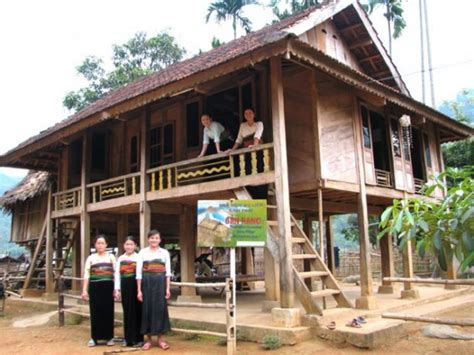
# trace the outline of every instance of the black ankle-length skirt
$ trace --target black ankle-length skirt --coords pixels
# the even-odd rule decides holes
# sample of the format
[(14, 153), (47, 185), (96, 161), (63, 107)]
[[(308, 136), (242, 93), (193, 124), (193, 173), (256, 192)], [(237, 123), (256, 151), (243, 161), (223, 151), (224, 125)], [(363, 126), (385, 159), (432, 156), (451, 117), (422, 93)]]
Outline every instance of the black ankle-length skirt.
[(91, 338), (96, 341), (99, 340), (109, 340), (113, 338), (114, 328), (114, 301), (113, 297), (114, 283), (112, 280), (105, 280), (103, 281), (91, 281), (89, 284), (89, 294), (90, 302), (89, 300), (91, 327)]
[(157, 335), (167, 333), (170, 329), (170, 324), (166, 296), (166, 278), (164, 273), (144, 273), (142, 280), (142, 292), (143, 296), (141, 334)]
[(127, 278), (121, 278), (120, 285), (121, 283), (121, 294), (123, 311), (124, 321), (124, 335), (127, 345), (132, 345), (143, 341), (143, 336), (141, 333), (142, 309), (141, 302), (138, 301), (137, 296), (137, 286), (135, 277), (129, 277)]

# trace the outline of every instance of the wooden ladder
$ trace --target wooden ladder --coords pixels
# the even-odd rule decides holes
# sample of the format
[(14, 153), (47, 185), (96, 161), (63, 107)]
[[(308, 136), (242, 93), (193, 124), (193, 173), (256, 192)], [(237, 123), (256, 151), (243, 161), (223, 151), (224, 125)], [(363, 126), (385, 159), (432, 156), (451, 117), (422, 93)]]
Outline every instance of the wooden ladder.
[[(53, 232), (53, 239), (54, 247), (57, 255), (53, 259), (53, 263), (55, 266), (53, 270), (54, 274), (54, 284), (56, 287), (56, 280), (58, 276), (62, 275), (66, 264), (67, 259), (79, 229), (79, 221), (74, 219), (75, 220), (66, 220), (61, 222), (57, 222), (57, 226)], [(46, 226), (47, 220), (45, 219), (39, 239), (37, 241), (31, 262), (22, 288), (24, 289), (39, 287), (41, 282), (45, 283), (46, 277)]]
[[(313, 246), (311, 242), (299, 225), (296, 219), (291, 214), (291, 222), (293, 253), (293, 267), (295, 290), (298, 298), (308, 314), (323, 314), (323, 310), (317, 301), (329, 297), (333, 297), (339, 307), (345, 307), (352, 308), (353, 306), (339, 286), (337, 281)], [(268, 220), (268, 230), (267, 247), (272, 254), (275, 260), (279, 260), (277, 231), (278, 225), (277, 221)], [(235, 196), (239, 199), (253, 199), (245, 188), (234, 189)], [(319, 290), (313, 290), (314, 284), (313, 279), (319, 279), (323, 288)], [(269, 216), (273, 216), (277, 206), (269, 204)]]

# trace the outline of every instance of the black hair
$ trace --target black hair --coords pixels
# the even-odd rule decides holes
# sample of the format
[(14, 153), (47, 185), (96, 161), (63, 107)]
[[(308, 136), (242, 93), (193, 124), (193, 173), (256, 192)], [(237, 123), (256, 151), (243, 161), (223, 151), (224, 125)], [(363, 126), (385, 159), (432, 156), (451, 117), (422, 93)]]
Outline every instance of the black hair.
[(202, 113), (201, 118), (201, 120), (203, 116), (208, 116), (212, 121), (213, 119), (213, 118), (211, 114), (204, 112), (206, 113)]
[(245, 115), (245, 111), (247, 110), (251, 110), (253, 112), (254, 116), (254, 121), (257, 122), (258, 120), (257, 118), (255, 109), (253, 107), (249, 106), (249, 107), (244, 108), (243, 113), (242, 122), (246, 122)]
[(154, 229), (153, 229), (149, 231), (147, 237), (148, 239), (154, 235), (157, 235), (157, 233), (160, 237), (161, 239), (161, 234), (158, 230)]
[(128, 241), (131, 241), (135, 243), (136, 245), (137, 243), (135, 239), (132, 235), (130, 235), (125, 238), (124, 243)]
[(97, 235), (94, 239), (94, 246), (99, 239), (104, 239), (105, 243), (108, 244), (108, 242), (107, 238), (104, 234), (101, 234)]

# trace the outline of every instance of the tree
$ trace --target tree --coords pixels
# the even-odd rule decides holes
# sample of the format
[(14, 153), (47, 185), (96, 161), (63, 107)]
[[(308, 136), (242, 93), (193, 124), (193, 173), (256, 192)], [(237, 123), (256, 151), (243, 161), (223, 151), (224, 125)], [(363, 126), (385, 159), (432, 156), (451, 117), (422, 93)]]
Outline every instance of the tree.
[(384, 15), (387, 20), (388, 32), (389, 48), (389, 52), (392, 56), (392, 24), (393, 26), (393, 38), (395, 39), (399, 38), (403, 30), (406, 26), (406, 22), (403, 16), (403, 10), (401, 0), (368, 0), (367, 4), (363, 5), (364, 9), (370, 14), (377, 8), (381, 6), (385, 7), (385, 11)]
[(220, 41), (217, 37), (213, 37), (211, 43), (212, 48), (215, 48), (219, 47), (225, 43), (225, 42)]
[[(462, 271), (474, 265), (474, 166), (470, 166), (463, 169), (457, 169), (449, 168), (444, 172), (435, 177), (435, 181), (424, 186), (424, 194), (429, 197), (436, 188), (447, 189), (446, 197), (441, 201), (436, 201), (419, 198), (414, 198), (399, 200), (394, 200), (393, 204), (384, 211), (381, 217), (379, 239), (389, 232), (400, 240), (400, 248), (405, 247), (408, 241), (414, 241), (419, 254), (423, 257), (427, 251), (438, 257), (440, 268), (446, 271), (454, 257), (460, 262)], [(449, 182), (449, 190), (444, 180)]]
[(112, 61), (114, 67), (112, 71), (108, 72), (104, 69), (104, 64), (102, 59), (92, 56), (86, 57), (82, 63), (76, 68), (77, 72), (87, 80), (89, 84), (87, 87), (68, 93), (63, 100), (63, 105), (69, 109), (77, 111), (82, 109), (114, 89), (159, 70), (182, 59), (185, 53), (185, 49), (179, 46), (175, 41), (174, 37), (164, 32), (160, 33), (153, 37), (148, 38), (144, 32), (140, 32), (125, 43), (121, 45), (113, 45), (113, 50)]
[[(445, 101), (439, 108), (440, 111), (465, 124), (472, 125), (474, 124), (474, 89), (465, 89), (458, 93), (455, 101)], [(467, 165), (474, 165), (474, 138), (472, 137), (462, 141), (443, 144), (442, 149), (445, 165), (448, 167), (455, 167), (460, 168)]]
[[(310, 7), (315, 5), (322, 4), (325, 0), (285, 0), (286, 8), (282, 11), (280, 8), (281, 0), (271, 0), (270, 5), (274, 14), (278, 19), (278, 20), (282, 20), (288, 17), (296, 14), (305, 10)], [(288, 7), (289, 4), (289, 9)]]
[(247, 17), (243, 16), (243, 10), (245, 6), (254, 4), (258, 4), (258, 0), (219, 0), (210, 4), (206, 18), (206, 23), (208, 23), (212, 15), (215, 14), (216, 19), (219, 24), (221, 21), (232, 20), (232, 24), (234, 36), (234, 40), (237, 36), (237, 24), (244, 28), (247, 33), (251, 31), (251, 21)]

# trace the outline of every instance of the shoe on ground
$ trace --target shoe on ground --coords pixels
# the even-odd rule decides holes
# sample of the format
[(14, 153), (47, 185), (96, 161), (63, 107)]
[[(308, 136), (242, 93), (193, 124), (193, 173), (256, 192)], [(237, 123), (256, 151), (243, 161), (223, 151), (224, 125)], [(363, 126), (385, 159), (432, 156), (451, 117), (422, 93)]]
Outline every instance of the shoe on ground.
[(94, 347), (96, 346), (96, 342), (92, 339), (90, 339), (87, 345), (89, 346), (87, 347)]
[(107, 341), (106, 345), (109, 346), (114, 346), (115, 344), (113, 339), (111, 339)]

